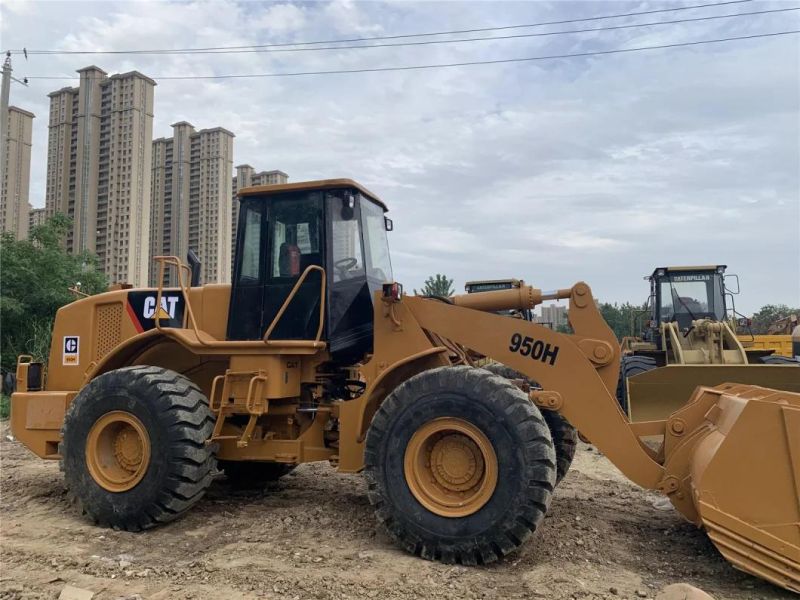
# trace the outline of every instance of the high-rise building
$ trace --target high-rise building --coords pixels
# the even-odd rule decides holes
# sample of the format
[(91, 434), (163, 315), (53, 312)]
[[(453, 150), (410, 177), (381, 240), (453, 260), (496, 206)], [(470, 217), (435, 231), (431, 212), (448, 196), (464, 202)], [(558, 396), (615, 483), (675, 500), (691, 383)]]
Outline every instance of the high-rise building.
[(235, 255), (236, 231), (238, 222), (239, 204), (237, 197), (238, 190), (245, 187), (264, 185), (284, 184), (288, 182), (289, 175), (284, 172), (279, 170), (264, 171), (256, 173), (254, 168), (247, 164), (243, 164), (236, 167), (236, 174), (232, 180), (232, 195), (233, 199), (232, 206), (231, 233), (231, 238), (232, 256)]
[(567, 324), (567, 307), (559, 305), (544, 305), (540, 307), (541, 313), (541, 317), (536, 316), (535, 321), (541, 324), (548, 326), (552, 329), (556, 329), (559, 327)]
[(24, 239), (28, 236), (29, 222), (29, 197), (32, 131), (33, 113), (21, 109), (11, 105), (8, 109), (6, 138), (0, 145), (0, 160), (4, 161), (4, 177), (0, 185), (0, 231), (13, 233), (16, 239)]
[(40, 225), (44, 223), (46, 219), (46, 208), (33, 208), (29, 206), (29, 230), (36, 226)]
[(66, 245), (69, 252), (89, 251), (96, 253), (100, 264), (111, 283), (127, 282), (137, 286), (146, 286), (149, 262), (150, 190), (154, 86), (153, 80), (136, 71), (109, 76), (95, 65), (79, 69), (80, 81), (78, 88), (63, 88), (50, 94), (50, 105), (46, 202), (46, 214), (62, 213), (73, 219), (73, 226), (67, 237)]
[[(194, 250), (201, 262), (201, 279), (203, 283), (229, 282), (231, 278), (231, 258), (230, 225), (232, 197), (229, 183), (232, 173), (233, 133), (220, 127), (196, 131), (190, 123), (182, 121), (172, 125), (173, 137), (154, 139), (152, 157), (152, 206), (150, 236), (150, 256), (167, 255), (176, 256), (185, 261), (189, 249)], [(149, 285), (157, 285), (158, 265), (151, 261)], [(176, 273), (170, 271), (165, 284), (176, 285)]]

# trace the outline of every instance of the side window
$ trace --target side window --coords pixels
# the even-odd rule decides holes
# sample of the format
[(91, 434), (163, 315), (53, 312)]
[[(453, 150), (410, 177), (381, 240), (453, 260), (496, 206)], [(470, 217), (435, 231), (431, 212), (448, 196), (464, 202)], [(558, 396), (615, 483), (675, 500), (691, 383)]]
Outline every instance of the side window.
[(333, 282), (335, 283), (357, 277), (364, 277), (364, 264), (358, 216), (358, 208), (355, 195), (349, 191), (327, 192), (327, 201), (331, 226), (331, 240), (333, 275)]
[(242, 255), (241, 264), (239, 275), (239, 282), (245, 283), (250, 282), (258, 282), (260, 278), (261, 236), (261, 226), (262, 218), (261, 209), (251, 205), (246, 209), (244, 223), (244, 233), (243, 242), (241, 248)]
[(299, 277), (310, 264), (321, 265), (321, 221), (320, 198), (318, 194), (311, 194), (305, 199), (291, 199), (273, 202), (270, 217), (271, 228), (270, 275), (273, 278)]
[(367, 258), (367, 275), (369, 279), (381, 283), (392, 282), (392, 271), (383, 209), (370, 201), (361, 197), (361, 211), (364, 224), (364, 233), (366, 240), (365, 246)]

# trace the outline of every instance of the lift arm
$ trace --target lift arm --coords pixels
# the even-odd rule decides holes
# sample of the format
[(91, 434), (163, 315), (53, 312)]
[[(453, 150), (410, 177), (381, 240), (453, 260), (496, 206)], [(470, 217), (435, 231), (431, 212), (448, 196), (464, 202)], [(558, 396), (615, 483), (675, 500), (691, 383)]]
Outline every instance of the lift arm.
[[(388, 309), (396, 315), (402, 329), (417, 327), (443, 337), (508, 366), (538, 382), (547, 393), (543, 395), (543, 404), (558, 411), (587, 437), (630, 479), (641, 486), (654, 489), (663, 477), (663, 467), (655, 460), (653, 452), (643, 444), (619, 408), (615, 395), (619, 366), (619, 349), (615, 336), (600, 314), (587, 284), (580, 282), (571, 288), (548, 293), (526, 286), (513, 290), (480, 293), (452, 297), (451, 303), (420, 297), (404, 297)], [(562, 334), (538, 324), (485, 311), (530, 308), (548, 298), (569, 298), (569, 319), (575, 334)]]

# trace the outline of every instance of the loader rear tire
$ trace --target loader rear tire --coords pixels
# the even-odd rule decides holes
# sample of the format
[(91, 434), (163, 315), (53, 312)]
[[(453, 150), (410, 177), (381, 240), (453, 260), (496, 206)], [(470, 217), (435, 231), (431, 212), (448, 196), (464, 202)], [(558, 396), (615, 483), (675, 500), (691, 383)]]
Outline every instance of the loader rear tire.
[(219, 468), (224, 472), (229, 483), (234, 487), (244, 489), (262, 488), (268, 483), (276, 481), (295, 469), (296, 465), (272, 462), (242, 461), (219, 461)]
[(548, 427), (537, 407), (514, 384), (480, 369), (462, 366), (437, 368), (420, 373), (398, 386), (383, 402), (373, 418), (365, 442), (365, 473), (369, 497), (378, 518), (392, 539), (409, 552), (429, 560), (468, 565), (491, 563), (515, 550), (539, 527), (549, 506), (556, 477), (555, 455)]
[(115, 370), (99, 376), (84, 387), (68, 408), (62, 429), (61, 466), (69, 495), (95, 524), (131, 531), (146, 529), (177, 519), (202, 498), (216, 471), (215, 446), (205, 443), (212, 433), (214, 422), (207, 399), (193, 382), (176, 372), (152, 366), (134, 366)]
[(629, 416), (629, 405), (627, 387), (626, 383), (628, 378), (633, 376), (657, 368), (656, 359), (646, 356), (628, 355), (622, 357), (620, 365), (620, 375), (618, 381), (616, 394), (618, 402), (624, 414)]
[(800, 361), (793, 358), (781, 355), (777, 355), (773, 354), (761, 358), (761, 362), (765, 364), (774, 365), (779, 365), (800, 366)]
[[(569, 470), (577, 448), (578, 436), (577, 430), (562, 416), (558, 412), (549, 410), (540, 410), (543, 417), (550, 431), (556, 455), (557, 471), (556, 486), (560, 483)], [(492, 373), (509, 380), (522, 380), (528, 383), (532, 388), (539, 387), (537, 383), (531, 380), (521, 373), (505, 365), (498, 363), (492, 363), (481, 367)]]

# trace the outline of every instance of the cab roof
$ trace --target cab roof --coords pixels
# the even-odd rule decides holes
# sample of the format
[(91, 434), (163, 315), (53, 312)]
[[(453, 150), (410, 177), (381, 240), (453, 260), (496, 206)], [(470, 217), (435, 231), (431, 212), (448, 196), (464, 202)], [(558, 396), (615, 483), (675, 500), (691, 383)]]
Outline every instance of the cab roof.
[(698, 266), (676, 266), (660, 267), (655, 269), (650, 277), (655, 278), (661, 271), (663, 275), (671, 272), (694, 271), (703, 271), (724, 272), (728, 265), (700, 265)]
[(369, 198), (382, 207), (384, 211), (388, 211), (386, 204), (375, 194), (354, 180), (346, 178), (318, 180), (281, 184), (254, 186), (240, 189), (237, 193), (240, 196), (260, 196), (281, 194), (289, 192), (310, 191), (317, 191), (330, 189), (353, 188)]

